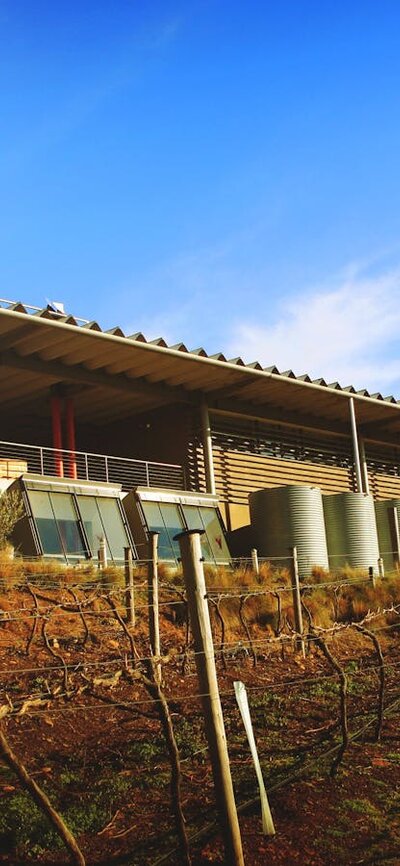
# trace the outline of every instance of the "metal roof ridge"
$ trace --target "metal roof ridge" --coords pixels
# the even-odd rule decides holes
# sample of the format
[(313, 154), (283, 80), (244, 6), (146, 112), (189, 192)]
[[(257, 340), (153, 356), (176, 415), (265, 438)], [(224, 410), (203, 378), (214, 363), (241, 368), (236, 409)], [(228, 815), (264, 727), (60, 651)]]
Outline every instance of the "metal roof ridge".
[(15, 311), (27, 314), (27, 311), (22, 302), (17, 301), (19, 302), (13, 302), (10, 308)]
[(250, 369), (262, 370), (263, 369), (261, 363), (258, 361), (254, 361), (244, 365)]
[(195, 356), (208, 357), (208, 355), (206, 351), (203, 347), (201, 347), (194, 349), (190, 350), (190, 354), (194, 355)]
[(133, 334), (126, 336), (125, 340), (126, 339), (132, 341), (140, 342), (143, 343), (147, 343), (147, 339), (146, 338), (142, 332), (137, 332)]
[(242, 358), (239, 356), (231, 359), (227, 359), (229, 364), (234, 364), (238, 366), (248, 366), (250, 365), (246, 365)]
[(126, 336), (122, 329), (118, 326), (108, 329), (103, 333), (105, 333), (116, 336), (123, 337), (125, 338)]
[(166, 348), (185, 353), (190, 354), (190, 353), (186, 346), (183, 342), (178, 342), (178, 343), (168, 346), (166, 346)]
[(147, 341), (151, 344), (152, 344), (166, 348), (168, 344), (166, 342), (162, 337), (160, 337)]
[(94, 320), (83, 324), (81, 327), (84, 330), (94, 330), (98, 332), (102, 332), (101, 326), (97, 323), (98, 322)]

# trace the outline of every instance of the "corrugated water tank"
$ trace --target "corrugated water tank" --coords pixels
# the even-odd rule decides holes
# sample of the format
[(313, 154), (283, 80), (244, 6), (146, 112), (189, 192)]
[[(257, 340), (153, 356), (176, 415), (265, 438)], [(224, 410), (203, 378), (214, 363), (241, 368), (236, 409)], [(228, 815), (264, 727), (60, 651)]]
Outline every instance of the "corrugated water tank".
[[(399, 559), (399, 549), (398, 527), (400, 524), (400, 498), (391, 499), (375, 502), (375, 508), (380, 554), (383, 560), (385, 571), (390, 571), (396, 569)], [(397, 521), (393, 512), (396, 511)]]
[(368, 494), (349, 492), (323, 496), (327, 542), (330, 565), (333, 569), (347, 564), (355, 568), (373, 568), (376, 574), (378, 570), (379, 549), (373, 497)]
[(288, 557), (288, 548), (297, 546), (300, 577), (304, 577), (310, 574), (314, 564), (328, 569), (328, 558), (322, 499), (322, 495), (319, 488), (308, 485), (289, 485), (281, 487), (260, 490), (250, 494), (249, 499), (251, 522), (254, 527), (256, 546), (261, 557)]

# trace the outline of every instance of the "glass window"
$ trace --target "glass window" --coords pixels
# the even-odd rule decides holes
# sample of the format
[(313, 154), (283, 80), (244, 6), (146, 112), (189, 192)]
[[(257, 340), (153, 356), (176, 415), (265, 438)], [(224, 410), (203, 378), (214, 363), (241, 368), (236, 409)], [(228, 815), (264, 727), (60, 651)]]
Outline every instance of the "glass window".
[(213, 507), (182, 504), (141, 501), (141, 503), (148, 529), (159, 533), (159, 541), (158, 546), (160, 559), (178, 559), (180, 555), (179, 543), (173, 541), (174, 536), (184, 529), (204, 531), (201, 537), (202, 554), (206, 562), (229, 562), (230, 556), (220, 518), (217, 509)]
[(63, 555), (64, 551), (62, 545), (60, 536), (51, 504), (50, 497), (48, 492), (28, 490), (29, 500), (33, 516), (39, 535), (44, 554), (53, 555)]
[(152, 502), (143, 501), (142, 506), (148, 528), (150, 531), (159, 533), (158, 544), (158, 554), (160, 559), (174, 559), (175, 557), (173, 549), (171, 544), (170, 537), (166, 529), (160, 509), (159, 504)]
[[(100, 539), (105, 536), (105, 532), (95, 497), (77, 495), (77, 499), (78, 505), (84, 526), (92, 556), (96, 558), (100, 543)], [(107, 552), (110, 556), (109, 548)]]
[(188, 529), (193, 530), (204, 530), (203, 522), (200, 515), (198, 506), (188, 505), (182, 505), (182, 509), (187, 526)]
[[(182, 505), (182, 509), (187, 526), (188, 529), (194, 530), (194, 529), (203, 531), (205, 527), (198, 507), (193, 505)], [(205, 532), (200, 539), (201, 543), (202, 555), (205, 561), (214, 561), (214, 557), (211, 550), (208, 537)]]
[(183, 530), (184, 526), (179, 510), (178, 506), (172, 503), (159, 503), (142, 501), (142, 506), (149, 531), (159, 532), (158, 547), (159, 558), (162, 560), (178, 559), (180, 555), (179, 543), (173, 541), (174, 536)]
[(97, 497), (96, 499), (101, 516), (107, 542), (113, 561), (124, 560), (124, 548), (130, 546), (130, 544), (121, 515), (118, 500), (106, 497)]
[(175, 559), (178, 559), (180, 555), (180, 549), (179, 542), (173, 540), (174, 536), (181, 532), (185, 528), (178, 506), (173, 503), (160, 503), (160, 509), (169, 537)]
[[(67, 559), (80, 558), (91, 555), (96, 558), (101, 538), (105, 538), (108, 557), (114, 561), (124, 562), (124, 548), (131, 545), (122, 517), (118, 500), (110, 497), (99, 497), (58, 492), (29, 490), (28, 494), (32, 512), (40, 539), (44, 554), (65, 556)], [(89, 550), (85, 547), (87, 538)]]
[(199, 510), (207, 536), (211, 550), (216, 562), (229, 562), (230, 556), (220, 519), (217, 510), (211, 507), (200, 506)]
[(56, 520), (59, 533), (65, 553), (71, 556), (77, 556), (82, 557), (86, 555), (86, 550), (84, 545), (81, 531), (77, 520), (77, 516), (72, 495), (65, 493), (58, 493), (50, 492), (50, 498)]

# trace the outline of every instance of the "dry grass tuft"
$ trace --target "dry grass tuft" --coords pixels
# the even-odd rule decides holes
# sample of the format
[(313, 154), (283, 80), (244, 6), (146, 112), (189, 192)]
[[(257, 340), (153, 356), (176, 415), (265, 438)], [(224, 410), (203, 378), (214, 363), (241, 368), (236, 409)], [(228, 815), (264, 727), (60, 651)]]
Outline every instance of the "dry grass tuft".
[[(243, 624), (242, 620), (246, 622), (249, 628), (261, 628), (275, 634), (278, 628), (278, 603), (276, 592), (290, 586), (291, 578), (287, 569), (278, 570), (268, 563), (262, 563), (258, 576), (250, 568), (242, 567), (235, 569), (207, 566), (205, 570), (207, 587), (214, 600), (218, 602), (220, 613), (223, 617), (226, 628), (237, 637), (243, 639)], [(291, 601), (290, 593), (282, 592), (280, 596), (282, 617)], [(217, 626), (218, 618), (214, 605), (212, 609), (214, 625)]]
[(387, 608), (394, 604), (399, 603), (400, 599), (400, 581), (393, 578), (383, 579), (376, 579), (374, 587), (371, 583), (362, 583), (351, 586), (344, 587), (340, 592), (338, 605), (339, 609), (339, 620), (344, 622), (353, 620), (359, 621), (365, 617), (369, 610), (375, 610), (379, 608)]
[(25, 584), (29, 581), (39, 586), (74, 584), (91, 582), (99, 578), (99, 573), (94, 564), (89, 563), (73, 567), (67, 566), (54, 560), (47, 560), (39, 558), (34, 560), (24, 560), (20, 558), (10, 559), (0, 550), (0, 588), (9, 589)]
[(313, 566), (311, 574), (310, 582), (318, 584), (328, 582), (335, 579), (330, 571), (321, 566)]
[(106, 590), (111, 590), (117, 588), (125, 587), (125, 583), (124, 568), (111, 565), (106, 568), (100, 570), (98, 573), (101, 584)]
[[(277, 634), (287, 621), (293, 626), (291, 575), (287, 569), (277, 569), (270, 564), (262, 562), (258, 576), (248, 567), (237, 568), (205, 566), (206, 585), (211, 601), (210, 610), (217, 641), (221, 631), (221, 623), (216, 606), (223, 619), (228, 641), (246, 640), (246, 626), (254, 638), (266, 633)], [(366, 579), (365, 570), (356, 570), (346, 566), (335, 575), (317, 567), (306, 581), (307, 587), (304, 591), (304, 602), (316, 626), (329, 628), (336, 622), (361, 621), (371, 611), (388, 608), (400, 602), (400, 578), (397, 573), (385, 578), (375, 580), (375, 586)], [(125, 585), (124, 569), (111, 566), (101, 571), (94, 564), (88, 563), (75, 567), (68, 567), (57, 562), (40, 559), (25, 561), (20, 558), (10, 560), (6, 553), (0, 551), (0, 592), (5, 603), (8, 592), (29, 582), (40, 587), (50, 587), (97, 583), (103, 589), (120, 589)], [(166, 563), (159, 563), (159, 578), (164, 599), (167, 585), (183, 593), (184, 585), (182, 570)], [(144, 609), (138, 617), (144, 621), (147, 592), (147, 566), (142, 564), (134, 572), (138, 610)], [(182, 608), (178, 610), (179, 594), (168, 593), (168, 598), (176, 599), (170, 610), (167, 606), (161, 609), (163, 615), (168, 610), (172, 621), (185, 621), (186, 607), (182, 600)], [(396, 625), (400, 618), (393, 614), (386, 619)], [(343, 586), (338, 586), (338, 579), (345, 582)]]
[(308, 591), (304, 599), (307, 608), (311, 615), (313, 622), (317, 625), (323, 628), (329, 628), (335, 620), (335, 608), (332, 593), (328, 588), (318, 588), (317, 584), (317, 589)]

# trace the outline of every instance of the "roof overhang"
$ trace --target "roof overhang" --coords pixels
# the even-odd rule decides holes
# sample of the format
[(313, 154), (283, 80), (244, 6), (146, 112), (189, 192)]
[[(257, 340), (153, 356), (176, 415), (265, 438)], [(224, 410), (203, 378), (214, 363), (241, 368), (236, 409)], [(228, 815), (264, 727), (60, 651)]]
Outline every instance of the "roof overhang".
[(20, 303), (0, 308), (0, 359), (1, 365), (0, 400), (3, 411), (41, 413), (52, 387), (59, 387), (74, 395), (75, 411), (81, 422), (104, 423), (167, 405), (185, 404), (198, 405), (205, 398), (211, 408), (335, 430), (349, 431), (349, 399), (354, 398), (358, 424), (368, 437), (395, 442), (400, 431), (400, 404), (393, 397), (357, 392), (351, 387), (343, 388), (337, 383), (328, 384), (321, 380), (311, 381), (308, 376), (296, 377), (291, 370), (281, 374), (276, 368), (263, 368), (258, 363), (247, 365), (239, 358), (228, 361), (221, 355), (209, 357), (203, 349), (190, 352), (184, 345), (168, 347), (162, 339), (149, 343), (141, 333), (128, 337), (118, 328), (104, 333), (96, 322), (79, 324), (71, 317), (64, 317), (45, 309), (32, 314)]

